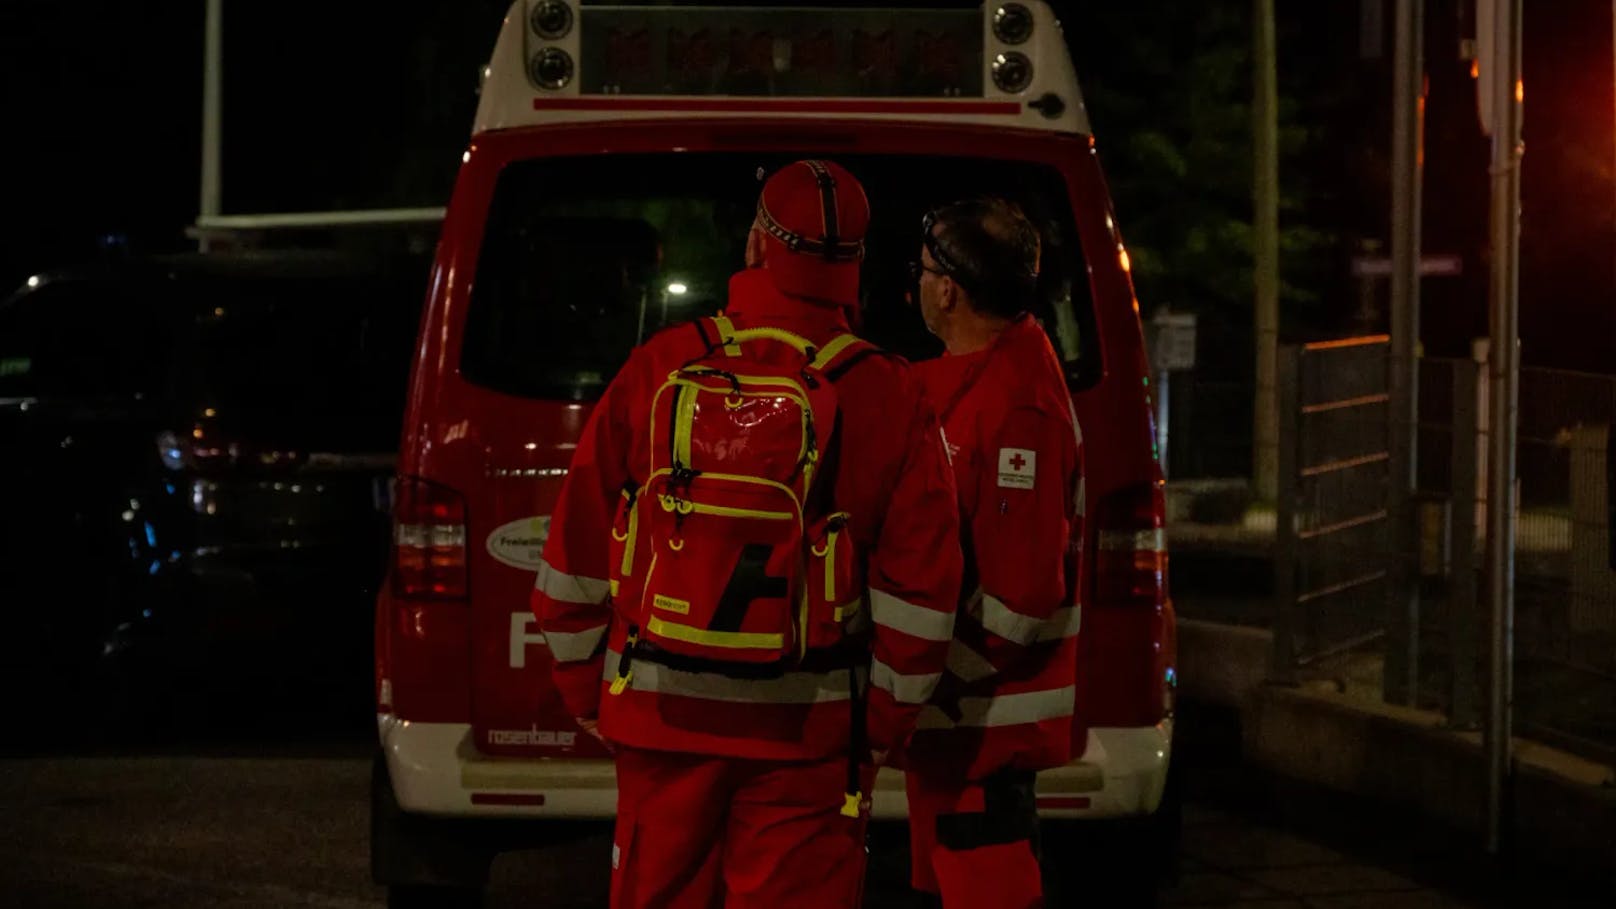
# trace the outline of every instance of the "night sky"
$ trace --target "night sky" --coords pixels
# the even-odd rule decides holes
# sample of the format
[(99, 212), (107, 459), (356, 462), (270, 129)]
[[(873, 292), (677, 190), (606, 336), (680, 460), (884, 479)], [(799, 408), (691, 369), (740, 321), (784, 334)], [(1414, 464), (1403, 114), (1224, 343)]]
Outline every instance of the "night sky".
[[(226, 212), (439, 205), (447, 196), (475, 105), (476, 72), (497, 31), (505, 0), (425, 0), (372, 4), (279, 0), (271, 4), (227, 3), (224, 198)], [(8, 137), (5, 218), (0, 228), (0, 287), (11, 288), (35, 271), (96, 257), (109, 242), (148, 252), (187, 248), (183, 230), (197, 213), (203, 0), (165, 2), (9, 0), (0, 6), (0, 81)], [(1527, 6), (1527, 148), (1524, 197), (1523, 331), (1527, 360), (1605, 370), (1616, 369), (1616, 108), (1613, 98), (1611, 10), (1607, 0), (1560, 0)], [(1428, 342), (1440, 349), (1485, 331), (1486, 141), (1477, 128), (1468, 63), (1458, 60), (1456, 0), (1428, 0), (1430, 86), (1426, 212), (1428, 249), (1466, 253), (1466, 277), (1427, 287)], [(1320, 48), (1356, 48), (1354, 0), (1325, 3), (1279, 0), (1282, 18), (1311, 40), (1282, 48), (1281, 78)], [(1384, 85), (1374, 68), (1358, 69), (1364, 122), (1328, 124), (1339, 134), (1384, 148)], [(1104, 41), (1078, 41), (1089, 52), (1077, 62), (1084, 81), (1125, 80), (1138, 61), (1105, 58)], [(1140, 29), (1181, 30), (1195, 3), (1135, 0)], [(1374, 204), (1359, 215), (1367, 234), (1380, 219), (1379, 187), (1342, 187), (1342, 197), (1368, 196)], [(1083, 2), (1065, 4), (1068, 33), (1083, 29)], [(1116, 200), (1125, 233), (1129, 222), (1128, 198)], [(1107, 123), (1095, 123), (1103, 150)], [(1223, 0), (1245, 10), (1246, 0)]]

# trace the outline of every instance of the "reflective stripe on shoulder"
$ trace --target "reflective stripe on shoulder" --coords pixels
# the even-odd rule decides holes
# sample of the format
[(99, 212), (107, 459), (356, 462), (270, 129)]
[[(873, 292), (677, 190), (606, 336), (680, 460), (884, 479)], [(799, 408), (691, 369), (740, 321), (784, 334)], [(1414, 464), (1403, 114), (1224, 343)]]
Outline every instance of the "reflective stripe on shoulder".
[(869, 588), (872, 618), (877, 625), (921, 639), (940, 642), (951, 640), (953, 636), (954, 614), (918, 606), (874, 588)]
[[(644, 659), (635, 659), (627, 688), (634, 691), (735, 703), (770, 704), (809, 704), (848, 701), (849, 697), (849, 671), (844, 668), (823, 673), (793, 672), (771, 679), (739, 679), (717, 674), (673, 669)], [(614, 681), (621, 655), (617, 650), (608, 650), (602, 680)], [(859, 668), (858, 675), (862, 686), (868, 674)]]
[(556, 569), (546, 560), (541, 560), (536, 581), (535, 588), (557, 602), (592, 604), (605, 602), (611, 589), (607, 580), (578, 575), (570, 575)]
[(981, 599), (980, 622), (986, 630), (1014, 643), (1023, 645), (1060, 640), (1077, 635), (1081, 622), (1081, 612), (1079, 607), (1067, 607), (1055, 610), (1047, 620), (1020, 614), (1011, 609), (1001, 600), (990, 594), (984, 594)]
[(873, 660), (870, 675), (870, 686), (889, 692), (899, 703), (910, 704), (924, 704), (932, 695), (941, 679), (941, 673), (919, 674), (903, 674), (897, 672), (880, 660)]
[(599, 626), (573, 633), (548, 630), (544, 631), (544, 639), (554, 659), (561, 662), (572, 662), (586, 660), (593, 656), (597, 648), (607, 632), (610, 623), (603, 622)]
[(957, 727), (984, 728), (1018, 725), (1073, 716), (1075, 709), (1075, 685), (1058, 689), (983, 697), (962, 698), (959, 702), (960, 720), (954, 723), (941, 709), (927, 706), (920, 715), (918, 728), (924, 730), (948, 729)]

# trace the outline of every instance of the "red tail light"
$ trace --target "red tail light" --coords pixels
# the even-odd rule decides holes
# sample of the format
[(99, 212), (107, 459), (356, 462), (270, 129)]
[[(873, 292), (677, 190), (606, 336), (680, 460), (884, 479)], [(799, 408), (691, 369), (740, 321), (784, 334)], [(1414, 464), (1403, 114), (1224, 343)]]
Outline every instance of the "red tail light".
[(402, 477), (398, 480), (394, 536), (392, 574), (395, 592), (400, 598), (453, 600), (465, 598), (468, 593), (467, 534), (464, 498), (454, 490), (415, 477)]
[(1165, 507), (1163, 485), (1158, 482), (1124, 488), (1100, 502), (1092, 518), (1097, 536), (1097, 549), (1094, 569), (1095, 603), (1110, 606), (1135, 606), (1153, 608), (1160, 606), (1167, 598), (1167, 556), (1163, 526)]

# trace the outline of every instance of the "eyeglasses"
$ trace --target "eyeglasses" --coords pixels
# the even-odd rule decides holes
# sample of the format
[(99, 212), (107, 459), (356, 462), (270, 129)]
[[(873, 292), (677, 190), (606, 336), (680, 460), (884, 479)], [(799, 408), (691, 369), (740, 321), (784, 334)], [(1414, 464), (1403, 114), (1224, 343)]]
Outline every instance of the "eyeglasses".
[(930, 271), (936, 274), (957, 279), (960, 271), (955, 259), (935, 232), (938, 219), (937, 211), (929, 211), (923, 216), (922, 223), (923, 242), (926, 249), (937, 264), (936, 268), (924, 267), (922, 262), (915, 264), (922, 266), (918, 271), (912, 265), (912, 272), (918, 282), (921, 271)]
[(917, 259), (909, 262), (908, 265), (909, 273), (912, 281), (918, 283), (922, 278), (925, 273), (930, 273), (945, 277), (948, 273), (943, 269), (926, 265), (923, 260)]

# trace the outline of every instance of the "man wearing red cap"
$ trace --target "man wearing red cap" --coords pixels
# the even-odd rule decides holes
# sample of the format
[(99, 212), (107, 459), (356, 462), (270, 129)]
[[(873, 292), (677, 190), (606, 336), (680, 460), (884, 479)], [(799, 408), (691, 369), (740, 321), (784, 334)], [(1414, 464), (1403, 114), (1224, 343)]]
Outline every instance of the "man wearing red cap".
[(634, 352), (590, 416), (553, 518), (533, 601), (555, 663), (556, 686), (583, 728), (607, 741), (616, 755), (619, 801), (613, 852), (612, 907), (829, 907), (857, 905), (862, 887), (867, 792), (874, 765), (907, 738), (943, 672), (962, 572), (956, 493), (936, 420), (905, 364), (852, 337), (846, 314), (855, 305), (870, 206), (851, 173), (829, 161), (800, 161), (782, 168), (765, 184), (746, 247), (746, 269), (733, 277), (724, 315), (665, 330)]
[(1062, 366), (1041, 327), (1027, 311), (1036, 290), (1040, 245), (1037, 232), (1018, 207), (1001, 199), (980, 199), (948, 205), (924, 218), (921, 257), (914, 265), (920, 308), (927, 327), (944, 342), (948, 354), (916, 368), (942, 421), (961, 498), (961, 524), (969, 542), (963, 600), (945, 679), (899, 762), (907, 767), (913, 886), (947, 909), (1034, 909), (1043, 905), (1038, 857), (1034, 773), (1070, 760), (1075, 687), (1084, 498), (1082, 440)]

